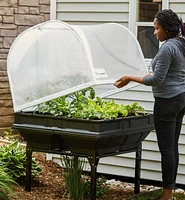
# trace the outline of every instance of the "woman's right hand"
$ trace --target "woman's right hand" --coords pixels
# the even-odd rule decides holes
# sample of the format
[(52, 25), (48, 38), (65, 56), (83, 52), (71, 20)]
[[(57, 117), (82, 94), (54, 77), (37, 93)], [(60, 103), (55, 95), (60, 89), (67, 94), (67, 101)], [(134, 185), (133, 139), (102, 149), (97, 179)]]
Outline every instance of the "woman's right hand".
[(130, 82), (130, 80), (128, 76), (124, 76), (122, 77), (115, 82), (114, 85), (115, 86), (118, 88), (121, 88), (126, 85)]
[[(126, 85), (131, 81), (139, 83), (144, 84), (143, 81), (143, 77), (131, 76), (124, 76), (122, 77), (115, 82), (114, 85), (115, 86), (118, 88), (121, 88)], [(151, 72), (150, 74), (147, 74), (147, 76), (152, 76)]]

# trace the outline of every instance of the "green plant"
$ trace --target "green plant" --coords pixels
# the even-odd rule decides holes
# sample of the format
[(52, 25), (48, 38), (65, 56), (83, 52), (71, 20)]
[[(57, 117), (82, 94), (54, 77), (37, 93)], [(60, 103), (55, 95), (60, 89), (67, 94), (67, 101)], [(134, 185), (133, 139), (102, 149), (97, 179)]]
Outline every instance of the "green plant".
[(3, 200), (8, 200), (12, 199), (12, 197), (16, 195), (14, 191), (14, 186), (18, 186), (18, 184), (10, 177), (6, 171), (6, 169), (3, 169), (5, 168), (1, 166), (0, 169), (0, 199)]
[[(9, 145), (6, 145), (0, 146), (0, 166), (4, 167), (9, 175), (15, 180), (21, 179), (25, 178), (26, 174), (26, 153), (25, 148), (19, 145), (18, 141), (15, 142)], [(32, 162), (32, 176), (35, 177), (42, 171), (40, 167), (33, 157)]]
[(44, 113), (56, 116), (62, 116), (71, 118), (88, 119), (112, 119), (120, 117), (125, 117), (133, 115), (136, 116), (140, 114), (145, 114), (144, 108), (138, 105), (138, 102), (135, 102), (131, 105), (115, 104), (114, 100), (110, 101), (104, 101), (100, 98), (99, 97), (95, 97), (95, 91), (91, 88), (86, 88), (88, 89), (81, 90), (73, 93), (69, 95), (58, 98), (38, 105), (35, 111), (36, 112), (40, 113)]
[(8, 140), (10, 141), (14, 141), (17, 139), (14, 139), (18, 136), (16, 135), (14, 135), (13, 130), (14, 129), (10, 128), (6, 131), (4, 131), (4, 133), (3, 138)]
[(96, 191), (96, 195), (98, 198), (101, 197), (108, 191), (109, 187), (106, 183), (107, 180), (106, 179), (104, 176), (100, 176), (97, 180), (97, 184), (96, 182), (97, 186)]
[(82, 172), (85, 166), (85, 163), (83, 159), (79, 159), (78, 157), (74, 156), (67, 156), (63, 155), (61, 158), (62, 163), (65, 168), (65, 170), (64, 177), (67, 190), (69, 193), (72, 200), (83, 200), (84, 194), (86, 189), (82, 183), (81, 185), (82, 173)]
[[(81, 158), (79, 158), (76, 156), (64, 156), (64, 154), (61, 158), (62, 165), (64, 166), (65, 170), (64, 176), (65, 180), (66, 187), (69, 194), (72, 199), (73, 200), (83, 200), (84, 197), (89, 197), (90, 193), (91, 181), (89, 177), (91, 176), (87, 175), (84, 176), (83, 170), (85, 170), (86, 162), (86, 160)], [(106, 180), (104, 176), (100, 176), (96, 181), (96, 197), (99, 198), (103, 196), (107, 191), (109, 187), (106, 183)]]
[[(98, 198), (102, 198), (103, 195), (108, 191), (109, 187), (106, 183), (106, 178), (103, 176), (101, 176), (97, 178), (96, 183), (96, 197)], [(91, 182), (90, 178), (85, 180), (84, 181), (83, 179), (82, 184), (84, 184), (86, 189), (85, 192), (85, 197), (89, 197), (90, 195), (90, 190), (91, 184), (90, 180)]]
[(128, 111), (128, 115), (133, 115), (138, 116), (140, 112), (141, 113), (145, 113), (144, 112), (143, 106), (142, 108), (139, 104), (138, 106), (138, 102), (134, 102), (133, 104), (129, 105), (127, 105), (125, 106), (127, 111)]
[(15, 133), (13, 129), (11, 127), (6, 131), (4, 131), (3, 138), (3, 139), (14, 142), (15, 141), (23, 142), (23, 138), (22, 137), (19, 133)]
[(10, 128), (6, 131), (4, 131), (4, 136), (10, 136), (8, 135), (12, 136), (13, 134), (13, 130), (14, 129)]

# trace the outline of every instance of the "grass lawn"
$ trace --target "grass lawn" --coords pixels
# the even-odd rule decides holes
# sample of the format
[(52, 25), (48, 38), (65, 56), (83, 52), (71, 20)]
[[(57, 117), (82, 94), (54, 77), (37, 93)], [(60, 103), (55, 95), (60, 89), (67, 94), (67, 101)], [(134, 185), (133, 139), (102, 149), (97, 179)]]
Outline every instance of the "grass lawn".
[[(147, 200), (148, 197), (154, 197), (152, 198), (159, 196), (161, 194), (162, 190), (160, 189), (161, 190), (156, 190), (151, 192), (145, 193), (138, 195), (135, 196), (129, 199), (130, 200)], [(185, 195), (183, 194), (175, 194), (174, 192), (173, 196), (175, 200), (185, 200)]]

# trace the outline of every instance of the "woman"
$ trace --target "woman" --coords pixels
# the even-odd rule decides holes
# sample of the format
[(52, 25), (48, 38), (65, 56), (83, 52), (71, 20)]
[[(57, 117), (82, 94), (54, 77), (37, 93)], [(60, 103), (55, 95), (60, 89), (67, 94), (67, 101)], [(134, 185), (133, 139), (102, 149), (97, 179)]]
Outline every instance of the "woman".
[(161, 154), (162, 175), (163, 183), (163, 190), (161, 196), (154, 199), (165, 200), (172, 200), (172, 190), (175, 184), (179, 159), (178, 146), (178, 142), (181, 129), (182, 121), (185, 111), (185, 36), (185, 26), (181, 19), (170, 9), (166, 9), (158, 12), (155, 17), (154, 22), (154, 27), (155, 29), (154, 34), (159, 41), (164, 42), (161, 46), (157, 54), (151, 62), (151, 66), (153, 70), (153, 74), (149, 74), (144, 77), (128, 76), (124, 76), (117, 80), (114, 85), (119, 88), (120, 88), (126, 85), (131, 81), (141, 83), (152, 87), (153, 95), (155, 99), (154, 110), (154, 120), (159, 149)]

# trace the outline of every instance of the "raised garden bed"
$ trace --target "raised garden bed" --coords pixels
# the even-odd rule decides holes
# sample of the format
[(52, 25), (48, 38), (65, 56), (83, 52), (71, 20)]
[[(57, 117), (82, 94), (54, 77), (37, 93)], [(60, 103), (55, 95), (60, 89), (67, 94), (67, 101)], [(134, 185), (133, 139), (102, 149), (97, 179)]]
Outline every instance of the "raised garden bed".
[[(105, 102), (98, 98), (94, 98), (95, 94), (93, 89), (90, 88), (50, 101), (38, 106), (38, 109), (34, 112), (15, 112), (15, 122), (13, 125), (13, 129), (18, 129), (23, 138), (27, 141), (27, 171), (26, 190), (31, 191), (31, 157), (33, 151), (39, 151), (44, 152), (79, 156), (82, 157), (87, 157), (91, 166), (91, 200), (96, 199), (96, 172), (98, 163), (100, 158), (108, 156), (131, 152), (136, 152), (135, 173), (135, 193), (139, 193), (141, 159), (141, 144), (142, 142), (154, 127), (153, 120), (153, 114), (148, 114), (144, 112), (139, 112), (145, 110), (136, 103), (127, 106), (115, 104), (114, 101), (110, 102)], [(90, 89), (89, 98), (85, 95)], [(66, 101), (69, 97), (73, 98), (70, 102)]]
[(153, 114), (147, 114), (138, 116), (126, 117), (109, 120), (86, 120), (57, 117), (40, 114), (36, 114), (28, 112), (19, 112), (15, 114), (15, 123), (13, 124), (13, 128), (18, 130), (27, 142), (27, 158), (28, 162), (27, 167), (27, 173), (26, 190), (31, 190), (31, 159), (32, 151), (41, 151), (51, 153), (66, 154), (84, 156), (88, 158), (91, 166), (91, 200), (97, 199), (94, 196), (96, 188), (96, 169), (100, 158), (111, 155), (115, 155), (130, 152), (136, 152), (135, 181), (135, 193), (139, 193), (139, 183), (141, 159), (141, 143), (154, 128), (153, 119)]
[(83, 154), (89, 154), (92, 149), (96, 151), (96, 155), (101, 157), (107, 155), (105, 154), (117, 153), (134, 149), (137, 149), (140, 144), (146, 137), (150, 131), (154, 129), (153, 122), (153, 114), (148, 114), (135, 117), (125, 117), (117, 119), (111, 120), (93, 120), (73, 119), (61, 117), (57, 117), (38, 114), (21, 112), (19, 113), (15, 113), (15, 122), (12, 128), (19, 128), (20, 133), (33, 149), (40, 149), (53, 151), (57, 150), (58, 151), (69, 149), (71, 152)]

